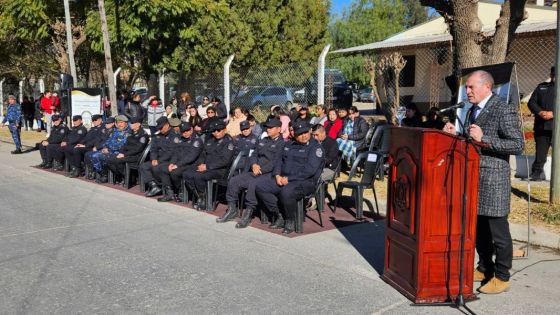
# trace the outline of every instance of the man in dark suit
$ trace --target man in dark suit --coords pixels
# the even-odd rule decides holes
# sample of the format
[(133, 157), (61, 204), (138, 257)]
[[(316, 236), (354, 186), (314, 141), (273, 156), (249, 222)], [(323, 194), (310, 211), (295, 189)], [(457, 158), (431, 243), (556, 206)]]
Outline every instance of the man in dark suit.
[(552, 134), (554, 123), (554, 109), (555, 87), (555, 70), (552, 66), (550, 74), (550, 82), (544, 82), (539, 84), (532, 94), (528, 104), (530, 110), (535, 115), (534, 128), (534, 136), (536, 148), (536, 153), (535, 160), (533, 164), (530, 179), (534, 181), (541, 181), (546, 179), (543, 168), (546, 162), (549, 149), (552, 144)]
[[(467, 117), (470, 124), (467, 128), (470, 137), (482, 145), (479, 170), (478, 207), (476, 247), (479, 258), (478, 266), (474, 275), (475, 281), (481, 281), (483, 285), (478, 290), (483, 293), (490, 294), (501, 293), (509, 289), (509, 282), (513, 248), (507, 219), (510, 207), (511, 178), (509, 160), (510, 154), (521, 154), (524, 144), (517, 107), (506, 104), (496, 95), (492, 93), (494, 81), (491, 75), (484, 71), (475, 71), (467, 78), (466, 85), (467, 97), (472, 106)], [(443, 128), (446, 132), (455, 133), (455, 127), (449, 123)], [(497, 256), (493, 262), (494, 251)]]

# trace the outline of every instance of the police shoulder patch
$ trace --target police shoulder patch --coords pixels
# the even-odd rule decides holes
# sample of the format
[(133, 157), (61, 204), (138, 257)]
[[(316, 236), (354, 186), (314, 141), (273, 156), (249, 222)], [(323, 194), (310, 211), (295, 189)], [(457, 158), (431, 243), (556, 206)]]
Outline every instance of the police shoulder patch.
[(256, 139), (254, 137), (251, 141), (251, 143), (255, 144), (256, 143)]
[(80, 131), (79, 129), (77, 133), (81, 135), (83, 132), (84, 131), (80, 129)]
[(139, 143), (146, 143), (146, 137), (141, 137), (139, 141), (141, 142)]
[(175, 143), (179, 143), (180, 141), (180, 139), (176, 137), (175, 137), (173, 141)]
[(317, 157), (321, 158), (323, 156), (323, 152), (322, 148), (317, 148), (315, 153)]
[(65, 133), (65, 129), (61, 129), (60, 131), (61, 133)]
[(228, 146), (228, 150), (232, 151), (234, 148), (234, 147), (233, 143), (229, 143)]
[(198, 148), (200, 146), (200, 142), (198, 140), (194, 140), (193, 146), (196, 148)]

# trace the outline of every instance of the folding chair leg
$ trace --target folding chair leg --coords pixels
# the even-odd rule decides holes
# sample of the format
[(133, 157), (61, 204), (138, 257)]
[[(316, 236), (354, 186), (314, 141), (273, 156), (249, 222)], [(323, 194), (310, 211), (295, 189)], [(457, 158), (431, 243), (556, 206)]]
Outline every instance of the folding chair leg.
[(339, 184), (336, 190), (336, 194), (335, 197), (333, 213), (335, 213), (337, 208), (339, 199), (341, 196), (342, 191), (343, 187), (340, 185)]
[(372, 189), (374, 196), (375, 203), (377, 215), (379, 215), (379, 209), (378, 202), (375, 189), (373, 186)]
[(295, 232), (298, 233), (303, 233), (303, 223), (305, 214), (304, 207), (304, 199), (306, 198), (303, 198), (297, 201), (297, 208), (295, 222)]
[(239, 213), (239, 218), (240, 216), (241, 218), (244, 207), (246, 192), (245, 188), (244, 190), (243, 188), (240, 194), (238, 207)]
[(181, 182), (181, 193), (182, 197), (181, 197), (183, 205), (187, 203), (189, 199), (189, 195), (188, 190), (186, 186), (186, 183), (184, 179), (182, 179)]
[(317, 209), (320, 213), (324, 212), (324, 208), (325, 192), (324, 185), (321, 184), (318, 189), (318, 194), (315, 196), (317, 205)]
[(214, 186), (213, 180), (209, 180), (207, 181), (206, 206), (206, 210), (209, 211), (214, 211)]
[(363, 190), (361, 187), (357, 187), (356, 190), (356, 196), (357, 194), (356, 203), (357, 201), (356, 210), (356, 217), (358, 220), (362, 220), (363, 218)]
[(130, 168), (128, 164), (129, 163), (125, 163), (124, 181), (124, 186), (126, 189), (130, 189)]
[(140, 190), (141, 192), (145, 192), (145, 186), (144, 179), (141, 172), (140, 171), (139, 169), (138, 174), (138, 180), (140, 188)]
[(108, 170), (108, 180), (109, 184), (114, 184), (114, 175), (112, 171), (110, 170)]

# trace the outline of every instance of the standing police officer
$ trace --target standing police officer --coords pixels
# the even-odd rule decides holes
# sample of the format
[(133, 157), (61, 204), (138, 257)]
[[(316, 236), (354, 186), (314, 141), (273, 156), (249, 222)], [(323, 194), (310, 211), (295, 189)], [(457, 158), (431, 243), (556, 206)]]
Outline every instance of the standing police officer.
[[(158, 199), (159, 202), (167, 202), (175, 199), (175, 195), (179, 193), (181, 187), (182, 173), (188, 170), (195, 170), (196, 166), (195, 163), (199, 157), (203, 147), (203, 142), (199, 137), (193, 136), (194, 129), (189, 122), (182, 122), (180, 125), (180, 130), (183, 140), (174, 151), (170, 163), (163, 163), (156, 166), (154, 174), (155, 176), (163, 186), (164, 196)], [(177, 196), (177, 201), (182, 201)]]
[(141, 124), (143, 118), (139, 117), (133, 117), (129, 120), (130, 124), (131, 132), (127, 138), (126, 142), (119, 153), (115, 156), (111, 156), (107, 161), (107, 166), (115, 175), (118, 178), (117, 183), (122, 181), (125, 171), (125, 163), (137, 163), (141, 157), (141, 156), (149, 141), (149, 137), (142, 127)]
[(212, 121), (209, 126), (212, 131), (212, 137), (205, 141), (203, 150), (197, 163), (197, 168), (194, 170), (188, 170), (183, 173), (183, 177), (190, 190), (199, 198), (194, 206), (196, 209), (204, 211), (208, 209), (211, 209), (212, 205), (207, 205), (205, 199), (206, 184), (208, 180), (223, 178), (228, 170), (234, 155), (234, 146), (232, 138), (226, 134), (226, 126), (225, 121), (216, 119)]
[(81, 176), (82, 170), (81, 162), (82, 162), (84, 154), (89, 151), (91, 151), (95, 144), (102, 135), (101, 131), (103, 127), (102, 126), (102, 116), (97, 114), (92, 116), (92, 126), (86, 134), (84, 138), (77, 144), (73, 146), (70, 145), (66, 147), (64, 152), (65, 156), (69, 163), (71, 170), (69, 177), (73, 178)]
[(8, 99), (9, 105), (6, 115), (3, 119), (1, 126), (2, 128), (7, 123), (13, 140), (17, 150), (11, 151), (12, 154), (22, 154), (20, 135), (21, 125), (23, 118), (22, 114), (21, 105), (17, 103), (16, 99), (14, 95), (9, 95)]
[(63, 158), (63, 153), (59, 149), (61, 144), (64, 140), (68, 132), (68, 128), (62, 123), (62, 119), (59, 115), (55, 114), (51, 116), (53, 126), (51, 127), (51, 131), (47, 140), (43, 140), (39, 145), (40, 154), (43, 162), (38, 166), (42, 168), (47, 169), (52, 167), (55, 171), (59, 171), (63, 169), (63, 165), (62, 165), (57, 162)]
[(552, 66), (550, 74), (550, 82), (544, 82), (538, 85), (534, 91), (528, 103), (529, 108), (535, 116), (534, 127), (534, 136), (536, 147), (536, 153), (535, 160), (532, 166), (532, 170), (530, 180), (537, 181), (541, 181), (546, 179), (545, 174), (543, 169), (546, 162), (548, 151), (552, 143), (552, 134), (554, 123), (554, 108), (555, 86), (555, 68)]
[(173, 130), (166, 116), (162, 116), (156, 122), (156, 127), (159, 131), (157, 134), (152, 136), (152, 145), (150, 149), (150, 155), (151, 161), (143, 163), (140, 167), (139, 171), (141, 173), (145, 183), (148, 183), (149, 188), (146, 192), (146, 197), (152, 197), (161, 194), (162, 190), (160, 186), (161, 183), (157, 182), (154, 173), (157, 166), (162, 163), (166, 163), (168, 164), (172, 157), (177, 146), (181, 141), (180, 135)]
[(246, 189), (245, 201), (246, 209), (240, 222), (236, 224), (236, 228), (245, 228), (250, 224), (253, 212), (257, 205), (257, 199), (255, 193), (255, 189), (260, 180), (270, 178), (274, 167), (281, 155), (284, 147), (284, 142), (280, 133), (282, 124), (280, 120), (275, 118), (270, 118), (264, 124), (268, 136), (260, 140), (254, 152), (249, 158), (250, 171), (232, 177), (228, 184), (226, 195), (226, 199), (228, 203), (228, 210), (223, 217), (216, 219), (218, 223), (226, 222), (234, 219), (237, 215), (238, 211), (237, 206), (239, 194), (241, 190)]
[[(314, 191), (316, 183), (321, 173), (324, 160), (324, 156), (323, 149), (319, 143), (311, 138), (310, 129), (311, 127), (308, 122), (300, 120), (293, 125), (295, 140), (285, 146), (281, 157), (276, 164), (271, 177), (259, 183), (256, 188), (256, 194), (270, 212), (275, 215), (275, 219), (269, 228), (278, 229), (284, 228), (283, 233), (285, 235), (292, 233), (295, 229), (295, 216), (297, 208), (297, 200), (301, 199)], [(283, 211), (280, 213), (279, 202)]]

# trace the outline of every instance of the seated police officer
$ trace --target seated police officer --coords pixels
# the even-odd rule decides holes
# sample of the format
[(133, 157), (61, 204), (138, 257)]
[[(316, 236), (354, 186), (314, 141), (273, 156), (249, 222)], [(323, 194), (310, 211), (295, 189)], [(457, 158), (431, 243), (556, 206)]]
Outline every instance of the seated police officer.
[(73, 178), (81, 176), (82, 170), (82, 161), (85, 153), (89, 151), (93, 148), (95, 144), (101, 136), (102, 124), (102, 116), (97, 114), (92, 116), (92, 126), (81, 140), (80, 142), (73, 146), (69, 145), (66, 146), (64, 152), (65, 156), (69, 163), (71, 171), (70, 172), (69, 177)]
[[(271, 177), (259, 182), (256, 188), (256, 194), (266, 207), (275, 217), (274, 221), (269, 228), (278, 229), (284, 228), (283, 233), (286, 235), (292, 233), (295, 229), (295, 216), (297, 208), (297, 200), (301, 199), (314, 191), (316, 183), (321, 173), (324, 156), (323, 149), (319, 143), (311, 138), (310, 129), (310, 124), (304, 120), (300, 120), (293, 125), (295, 140), (285, 146), (283, 150), (281, 158), (277, 161)], [(282, 213), (279, 212), (281, 207)]]
[(193, 134), (195, 129), (187, 122), (181, 122), (180, 129), (182, 140), (174, 151), (171, 159), (169, 163), (162, 163), (157, 165), (154, 174), (162, 185), (164, 193), (164, 197), (158, 198), (158, 202), (166, 202), (174, 200), (181, 202), (182, 200), (178, 196), (181, 187), (182, 175), (187, 170), (196, 170), (196, 165), (195, 163), (199, 157), (202, 150), (203, 144), (202, 140)]
[[(255, 148), (256, 148), (258, 139), (252, 132), (252, 128), (249, 122), (246, 120), (240, 122), (240, 128), (241, 132), (238, 136), (233, 139), (235, 148), (235, 155), (239, 152), (246, 152), (248, 157)], [(246, 165), (246, 158), (239, 162), (239, 167), (242, 168)]]
[(204, 211), (212, 205), (206, 205), (205, 196), (206, 184), (208, 180), (223, 178), (228, 170), (235, 152), (232, 138), (226, 134), (226, 125), (224, 121), (216, 119), (211, 122), (209, 128), (213, 136), (206, 139), (203, 150), (197, 162), (197, 166), (195, 170), (188, 170), (183, 173), (183, 177), (188, 187), (193, 194), (198, 197), (194, 207), (198, 210)]
[[(99, 130), (100, 134), (96, 139), (93, 146), (91, 151), (86, 152), (84, 155), (84, 165), (92, 165), (91, 157), (95, 152), (100, 151), (105, 143), (109, 138), (115, 129), (115, 124), (116, 122), (114, 116), (106, 118), (104, 127)], [(92, 171), (88, 175), (88, 179), (96, 179), (97, 173)]]
[(128, 118), (122, 114), (115, 117), (116, 124), (116, 128), (102, 146), (101, 150), (93, 152), (90, 158), (93, 171), (97, 173), (97, 183), (104, 183), (108, 182), (108, 173), (107, 162), (110, 157), (118, 155), (125, 144), (130, 131), (128, 127)]
[(57, 150), (61, 151), (56, 154), (61, 159), (57, 162), (61, 164), (65, 163), (64, 162), (65, 154), (67, 148), (72, 148), (83, 140), (87, 134), (87, 130), (83, 124), (81, 115), (74, 115), (72, 119), (73, 128), (68, 131), (64, 139), (61, 143), (59, 149)]
[(63, 159), (64, 155), (60, 148), (61, 144), (65, 139), (68, 132), (68, 128), (64, 125), (60, 116), (55, 114), (51, 117), (53, 126), (52, 126), (50, 135), (47, 139), (38, 144), (42, 161), (42, 163), (38, 166), (45, 169), (52, 168), (57, 171), (63, 170), (64, 167), (59, 161)]
[(116, 156), (111, 156), (107, 161), (108, 168), (114, 173), (117, 178), (117, 183), (122, 183), (125, 171), (125, 163), (137, 163), (141, 157), (141, 156), (149, 141), (149, 137), (142, 127), (141, 124), (143, 118), (139, 117), (134, 117), (129, 120), (131, 132), (127, 138), (126, 142), (120, 151)]
[(253, 212), (257, 205), (257, 199), (255, 193), (255, 189), (260, 180), (269, 178), (277, 161), (281, 156), (284, 146), (284, 141), (280, 133), (282, 124), (280, 120), (275, 118), (270, 118), (264, 124), (268, 136), (259, 140), (254, 152), (249, 158), (248, 162), (250, 167), (249, 171), (232, 177), (228, 184), (226, 195), (226, 199), (228, 203), (228, 210), (224, 216), (215, 220), (220, 223), (232, 220), (236, 217), (238, 212), (237, 205), (241, 190), (246, 189), (245, 201), (246, 209), (240, 222), (236, 224), (236, 228), (245, 228), (250, 224)]
[(323, 125), (316, 124), (318, 125), (313, 126), (313, 138), (320, 143), (324, 150), (325, 156), (325, 165), (323, 170), (321, 174), (321, 179), (325, 181), (333, 179), (335, 171), (339, 163), (339, 154), (338, 145), (336, 141), (332, 138), (328, 137), (325, 129)]
[(152, 197), (162, 193), (161, 184), (154, 175), (155, 170), (158, 165), (162, 163), (170, 163), (170, 161), (178, 144), (182, 141), (180, 135), (173, 130), (167, 117), (163, 116), (158, 119), (156, 123), (156, 127), (159, 132), (152, 136), (152, 144), (150, 150), (150, 155), (151, 161), (143, 163), (140, 167), (139, 172), (141, 172), (144, 182), (148, 183), (148, 188), (145, 195), (148, 197)]

